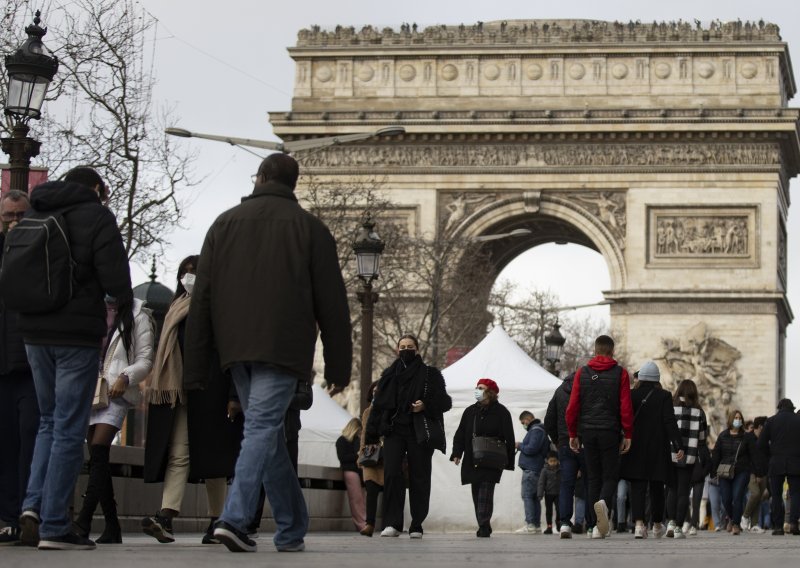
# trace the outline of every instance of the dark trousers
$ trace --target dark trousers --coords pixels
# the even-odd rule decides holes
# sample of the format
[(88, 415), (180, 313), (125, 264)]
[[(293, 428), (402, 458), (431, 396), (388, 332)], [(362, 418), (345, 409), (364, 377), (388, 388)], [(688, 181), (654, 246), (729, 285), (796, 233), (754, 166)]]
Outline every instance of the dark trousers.
[(366, 511), (365, 522), (370, 525), (375, 526), (376, 522), (378, 499), (380, 493), (383, 492), (383, 486), (371, 480), (367, 480), (365, 483), (366, 491)]
[(796, 475), (769, 475), (771, 498), (771, 514), (772, 524), (774, 528), (780, 528), (781, 519), (784, 519), (785, 511), (785, 507), (783, 499), (783, 487), (784, 479), (788, 479), (789, 489), (789, 502), (790, 506), (789, 515), (789, 524), (797, 525), (800, 514), (800, 476)]
[(552, 526), (554, 508), (555, 510), (555, 519), (556, 525), (558, 525), (560, 516), (559, 515), (559, 511), (557, 507), (557, 503), (559, 498), (559, 494), (546, 494), (544, 498), (545, 498), (545, 519), (548, 526)]
[(669, 488), (667, 502), (667, 517), (676, 523), (680, 527), (686, 519), (689, 506), (690, 493), (692, 489), (692, 484), (693, 466), (685, 467), (679, 467), (673, 466), (675, 481), (673, 486)]
[(33, 379), (31, 373), (14, 373), (0, 376), (0, 434), (2, 438), (0, 442), (0, 519), (7, 525), (16, 526), (21, 512), (22, 502), (25, 498), (39, 423), (39, 409)]
[(610, 508), (614, 501), (619, 474), (620, 453), (619, 455), (620, 437), (619, 432), (611, 431), (586, 431), (581, 437), (585, 453), (586, 464), (588, 472), (588, 497), (587, 510), (602, 498), (606, 504)]
[(719, 478), (719, 486), (723, 505), (733, 525), (740, 525), (744, 507), (744, 499), (751, 472), (744, 470), (737, 472), (733, 479), (729, 479)]
[(385, 527), (391, 526), (399, 531), (403, 531), (406, 484), (403, 472), (403, 461), (407, 456), (408, 466), (411, 522), (409, 532), (420, 531), (429, 510), (433, 450), (418, 444), (414, 438), (394, 435), (384, 437), (383, 453), (384, 461), (384, 494), (383, 521)]
[(471, 483), (472, 496), (475, 512), (477, 522), (479, 527), (487, 529), (491, 532), (491, 527), (490, 523), (493, 512), (493, 498), (495, 487), (495, 483), (488, 481)]
[[(692, 507), (690, 519), (687, 519), (694, 528), (699, 529), (702, 520), (701, 517), (701, 504), (703, 496), (703, 492), (705, 483), (703, 480), (692, 484), (692, 492), (691, 499)], [(705, 517), (705, 512), (703, 512), (703, 517)]]
[(664, 489), (664, 483), (661, 481), (637, 480), (631, 480), (631, 513), (633, 521), (647, 521), (647, 514), (646, 514), (648, 491), (649, 489), (650, 516), (650, 520), (655, 523), (663, 523), (665, 498)]
[[(579, 480), (583, 487), (583, 496), (588, 495), (588, 474), (583, 450), (576, 454), (567, 445), (560, 445), (558, 449), (558, 456), (561, 474), (560, 489), (558, 507), (560, 523), (571, 523), (576, 484)], [(586, 518), (587, 526), (595, 526), (593, 507), (586, 507)], [(578, 472), (582, 476), (578, 481)]]

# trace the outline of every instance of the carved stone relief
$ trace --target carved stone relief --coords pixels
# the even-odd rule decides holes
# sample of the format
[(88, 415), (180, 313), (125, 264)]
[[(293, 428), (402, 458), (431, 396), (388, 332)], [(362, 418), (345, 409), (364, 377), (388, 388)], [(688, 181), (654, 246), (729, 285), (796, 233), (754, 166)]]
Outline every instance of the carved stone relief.
[(466, 218), (483, 204), (493, 201), (496, 197), (496, 193), (460, 193), (449, 193), (443, 194), (441, 198), (440, 217), (443, 227), (443, 235), (451, 235)]
[(665, 386), (673, 391), (683, 380), (690, 379), (695, 382), (700, 396), (701, 405), (706, 414), (713, 438), (726, 426), (728, 413), (734, 409), (734, 400), (741, 375), (737, 369), (737, 362), (741, 357), (740, 351), (726, 342), (712, 335), (705, 323), (699, 323), (686, 331), (681, 338), (662, 338), (664, 353), (662, 358), (670, 372), (671, 376), (664, 380)]
[(626, 224), (626, 197), (624, 192), (586, 192), (584, 193), (575, 193), (561, 194), (559, 195), (571, 200), (588, 211), (600, 221), (614, 236), (622, 248), (625, 248)]
[(778, 236), (777, 250), (778, 260), (778, 274), (785, 291), (787, 288), (787, 274), (788, 276), (787, 267), (787, 235), (784, 223), (781, 220)]
[(649, 207), (648, 255), (650, 265), (707, 266), (706, 261), (714, 261), (717, 265), (731, 263), (735, 265), (754, 266), (757, 262), (756, 237), (757, 207), (716, 208), (687, 206), (678, 208), (656, 207)]
[(304, 167), (348, 167), (352, 168), (397, 167), (464, 167), (471, 168), (502, 167), (611, 167), (615, 166), (646, 167), (671, 166), (689, 168), (695, 166), (768, 166), (781, 164), (779, 145), (770, 143), (714, 144), (551, 144), (521, 144), (479, 144), (360, 146), (353, 145), (333, 147), (307, 154), (296, 152)]

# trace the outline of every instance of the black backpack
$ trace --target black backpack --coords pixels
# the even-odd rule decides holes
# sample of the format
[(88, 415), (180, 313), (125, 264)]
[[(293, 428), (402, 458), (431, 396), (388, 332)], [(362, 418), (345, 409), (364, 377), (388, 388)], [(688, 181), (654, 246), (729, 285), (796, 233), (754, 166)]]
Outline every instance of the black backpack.
[(69, 207), (55, 211), (39, 212), (31, 209), (6, 236), (3, 251), (2, 264), (0, 268), (0, 294), (7, 309), (24, 313), (44, 313), (58, 310), (72, 299), (75, 263), (72, 257), (68, 231), (64, 215)]

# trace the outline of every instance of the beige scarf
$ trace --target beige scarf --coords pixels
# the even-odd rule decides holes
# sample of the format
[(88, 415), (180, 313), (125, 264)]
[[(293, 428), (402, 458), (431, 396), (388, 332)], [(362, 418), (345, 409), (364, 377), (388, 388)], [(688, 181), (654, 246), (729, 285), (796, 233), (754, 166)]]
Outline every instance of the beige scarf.
[(183, 363), (178, 338), (178, 329), (180, 322), (187, 317), (190, 304), (190, 295), (184, 295), (174, 301), (166, 315), (153, 367), (149, 379), (149, 385), (145, 396), (146, 402), (154, 404), (170, 404), (173, 408), (177, 402), (183, 404), (185, 396), (183, 390)]

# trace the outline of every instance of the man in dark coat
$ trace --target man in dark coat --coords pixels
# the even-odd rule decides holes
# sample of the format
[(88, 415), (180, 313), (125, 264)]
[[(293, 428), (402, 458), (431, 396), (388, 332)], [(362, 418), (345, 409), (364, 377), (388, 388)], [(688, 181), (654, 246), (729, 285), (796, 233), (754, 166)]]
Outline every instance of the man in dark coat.
[(213, 535), (232, 551), (256, 551), (256, 543), (245, 534), (255, 515), (259, 489), (263, 483), (277, 526), (274, 543), (279, 551), (302, 551), (308, 526), (307, 508), (284, 441), (284, 417), (296, 390), (297, 380), (307, 380), (311, 373), (318, 329), (322, 339), (326, 381), (333, 389), (343, 389), (351, 379), (352, 349), (349, 308), (333, 237), (321, 221), (301, 208), (293, 192), (299, 173), (297, 162), (286, 154), (271, 154), (260, 165), (253, 194), (217, 218), (208, 231), (201, 252), (187, 325), (185, 343), (184, 388), (205, 388), (212, 345), (217, 347), (222, 368), (231, 372), (245, 416), (244, 438), (225, 507)]
[[(3, 435), (0, 445), (0, 519), (6, 526), (0, 533), (0, 546), (14, 544), (19, 541), (19, 528), (18, 521), (27, 486), (39, 422), (39, 412), (32, 372), (27, 360), (23, 339), (18, 327), (18, 314), (7, 310), (0, 301), (0, 431)], [(24, 191), (11, 190), (0, 199), (0, 217), (2, 224), (0, 235), (0, 262), (7, 232), (12, 229), (30, 206), (29, 197)]]
[(790, 529), (793, 535), (799, 535), (798, 518), (800, 514), (800, 416), (794, 413), (794, 406), (791, 400), (782, 398), (777, 407), (778, 412), (768, 419), (758, 440), (758, 449), (769, 458), (769, 475), (771, 498), (771, 516), (774, 527), (778, 528), (785, 514), (783, 498), (783, 489), (784, 479), (788, 480), (790, 509), (789, 519)]
[(63, 181), (48, 182), (35, 187), (31, 194), (32, 209), (38, 213), (63, 212), (73, 265), (73, 295), (62, 307), (46, 312), (20, 310), (19, 326), (24, 338), (28, 358), (33, 372), (41, 418), (31, 468), (31, 475), (20, 521), (22, 541), (30, 543), (38, 541), (41, 549), (93, 549), (94, 542), (71, 533), (68, 507), (72, 501), (73, 488), (83, 462), (83, 448), (97, 379), (101, 343), (107, 332), (105, 295), (116, 298), (121, 313), (132, 309), (132, 294), (128, 259), (114, 214), (102, 205), (100, 195), (108, 193), (102, 178), (91, 168), (75, 168), (66, 174)]
[[(559, 494), (558, 510), (561, 524), (560, 531), (560, 537), (564, 539), (571, 539), (573, 532), (580, 534), (583, 528), (579, 525), (573, 526), (571, 522), (574, 500), (576, 493), (576, 485), (579, 473), (584, 496), (588, 495), (588, 478), (583, 448), (576, 453), (569, 448), (569, 436), (566, 420), (566, 412), (572, 390), (575, 373), (570, 373), (556, 390), (548, 405), (544, 422), (544, 427), (548, 435), (558, 448), (558, 458), (561, 470), (561, 484)], [(593, 508), (587, 508), (586, 512), (587, 526), (595, 526)]]

